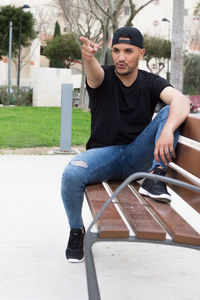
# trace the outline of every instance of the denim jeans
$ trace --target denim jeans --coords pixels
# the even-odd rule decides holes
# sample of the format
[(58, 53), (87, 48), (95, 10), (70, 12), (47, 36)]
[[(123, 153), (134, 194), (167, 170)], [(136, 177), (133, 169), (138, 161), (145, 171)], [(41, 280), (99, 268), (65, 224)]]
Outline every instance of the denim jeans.
[[(135, 172), (145, 172), (150, 171), (160, 164), (165, 168), (167, 167), (163, 164), (157, 162), (154, 158), (154, 152), (155, 144), (159, 137), (168, 117), (169, 111), (169, 107), (166, 105), (132, 143), (125, 145), (110, 146), (91, 149), (79, 154), (74, 157), (64, 170), (62, 177), (61, 193), (66, 213), (68, 217), (70, 228), (82, 229), (83, 225), (82, 215), (81, 215), (85, 186), (89, 184), (99, 183), (103, 181), (112, 180), (123, 180)], [(179, 129), (176, 129), (174, 136), (174, 149), (178, 141)]]

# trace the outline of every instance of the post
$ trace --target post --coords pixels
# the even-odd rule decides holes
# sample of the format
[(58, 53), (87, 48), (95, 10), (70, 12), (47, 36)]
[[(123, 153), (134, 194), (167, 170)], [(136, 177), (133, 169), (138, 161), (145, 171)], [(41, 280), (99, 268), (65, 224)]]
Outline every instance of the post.
[(12, 22), (10, 22), (9, 29), (9, 55), (8, 70), (8, 89), (9, 100), (10, 102), (10, 97), (11, 81), (11, 66), (12, 50), (12, 27), (13, 29), (12, 24)]
[[(163, 18), (162, 21), (164, 22), (168, 22), (168, 41), (170, 41), (170, 20), (166, 19), (168, 18)], [(170, 77), (169, 64), (169, 58), (167, 58), (167, 71), (166, 78), (169, 82), (170, 81)]]
[[(169, 64), (169, 57), (167, 60), (167, 80), (170, 81), (170, 77)], [(170, 41), (170, 20), (168, 23), (168, 41)]]
[(17, 82), (17, 86), (20, 87), (20, 79), (21, 63), (21, 41), (22, 25), (22, 10), (25, 9), (30, 9), (30, 6), (26, 4), (24, 5), (22, 6), (24, 7), (20, 7), (20, 16), (19, 31), (19, 41), (18, 56), (18, 71)]
[(20, 9), (20, 16), (19, 31), (19, 41), (18, 56), (18, 69), (17, 84), (18, 88), (20, 85), (20, 74), (21, 62), (20, 64), (21, 56), (20, 58), (21, 54), (21, 35), (22, 19), (22, 6)]
[(61, 95), (61, 123), (60, 142), (60, 151), (62, 152), (71, 151), (71, 145), (72, 125), (72, 99), (73, 85), (71, 84), (62, 84)]

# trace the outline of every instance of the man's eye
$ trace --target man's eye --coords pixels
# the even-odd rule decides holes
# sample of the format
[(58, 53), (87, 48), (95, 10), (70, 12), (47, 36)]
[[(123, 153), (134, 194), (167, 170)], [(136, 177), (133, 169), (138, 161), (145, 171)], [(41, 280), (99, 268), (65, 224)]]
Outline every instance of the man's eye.
[(114, 54), (115, 53), (119, 53), (119, 50), (117, 49), (113, 49)]
[(125, 53), (126, 52), (128, 54), (133, 53), (133, 50), (131, 49), (126, 49)]

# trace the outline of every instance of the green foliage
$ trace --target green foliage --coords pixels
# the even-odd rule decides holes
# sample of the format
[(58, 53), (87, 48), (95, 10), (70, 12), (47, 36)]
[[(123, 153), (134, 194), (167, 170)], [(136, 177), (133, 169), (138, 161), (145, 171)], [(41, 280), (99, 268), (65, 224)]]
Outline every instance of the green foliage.
[(170, 41), (164, 39), (160, 37), (152, 36), (145, 34), (144, 37), (144, 46), (146, 51), (145, 52), (144, 59), (145, 59), (147, 63), (147, 67), (150, 69), (149, 63), (152, 58), (154, 58), (158, 59), (159, 67), (159, 69), (162, 69), (164, 66), (164, 61), (165, 59), (169, 59), (171, 56), (171, 45)]
[(200, 15), (200, 2), (198, 3), (197, 4), (194, 11), (194, 15)]
[(44, 54), (46, 56), (50, 59), (52, 63), (51, 67), (64, 67), (69, 68), (72, 63), (76, 60), (82, 59), (81, 58), (81, 54), (80, 49), (73, 35), (74, 34), (65, 34), (67, 35), (56, 36), (54, 39), (47, 41), (47, 45), (45, 49)]
[[(63, 61), (59, 61), (58, 62), (57, 57), (53, 57), (50, 59), (50, 63), (49, 66), (55, 68), (65, 68), (65, 65)], [(60, 26), (57, 20), (55, 24), (54, 35), (54, 39), (57, 36), (61, 36), (61, 31)]]
[(17, 55), (17, 51), (19, 46), (19, 31), (20, 17), (20, 13), (22, 13), (22, 25), (21, 44), (23, 47), (27, 47), (31, 44), (31, 40), (32, 40), (36, 37), (36, 33), (34, 30), (34, 21), (35, 23), (33, 16), (30, 12), (21, 11), (21, 8), (17, 8), (13, 6), (2, 6), (0, 9), (0, 57), (4, 55), (4, 56), (8, 55), (9, 47), (9, 24), (12, 20), (13, 25), (12, 48), (12, 55), (15, 56)]
[(28, 106), (32, 105), (32, 88), (26, 87), (22, 87), (12, 86), (12, 87), (9, 94), (8, 86), (4, 86), (0, 87), (0, 104), (3, 104), (4, 106), (11, 105), (24, 106)]
[[(15, 106), (16, 107), (0, 107), (0, 148), (11, 148), (13, 149), (17, 148), (40, 147), (45, 146), (47, 147), (60, 146), (60, 113), (61, 115), (60, 107), (41, 107), (23, 106), (19, 107)], [(80, 109), (74, 108), (72, 115), (72, 145), (85, 145), (89, 137), (90, 131), (90, 112), (84, 112)]]
[(61, 31), (60, 26), (57, 20), (55, 24), (54, 34), (54, 38), (57, 36), (61, 36)]
[(145, 57), (145, 59), (149, 60), (154, 57), (159, 58), (170, 58), (171, 52), (171, 45), (170, 41), (164, 39), (160, 37), (152, 36), (144, 34), (144, 46), (146, 50)]
[(184, 93), (189, 95), (200, 94), (200, 71), (199, 73), (200, 67), (200, 55), (196, 54), (190, 54), (184, 57), (185, 72), (184, 73)]

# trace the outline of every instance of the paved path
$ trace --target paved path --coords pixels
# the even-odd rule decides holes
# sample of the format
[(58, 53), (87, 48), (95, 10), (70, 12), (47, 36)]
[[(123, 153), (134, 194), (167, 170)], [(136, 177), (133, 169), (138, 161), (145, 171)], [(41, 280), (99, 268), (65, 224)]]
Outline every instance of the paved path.
[[(88, 300), (87, 293), (86, 280), (84, 263), (78, 264), (69, 264), (65, 261), (64, 252), (67, 242), (68, 226), (60, 196), (60, 182), (62, 171), (70, 156), (54, 155), (0, 155), (0, 263), (0, 300)], [(102, 293), (102, 300), (147, 300), (199, 300), (200, 290), (199, 280), (200, 276), (200, 253), (194, 250), (156, 245), (116, 243), (107, 242), (95, 245), (94, 250), (100, 286)], [(86, 228), (91, 220), (86, 203), (83, 211)]]

